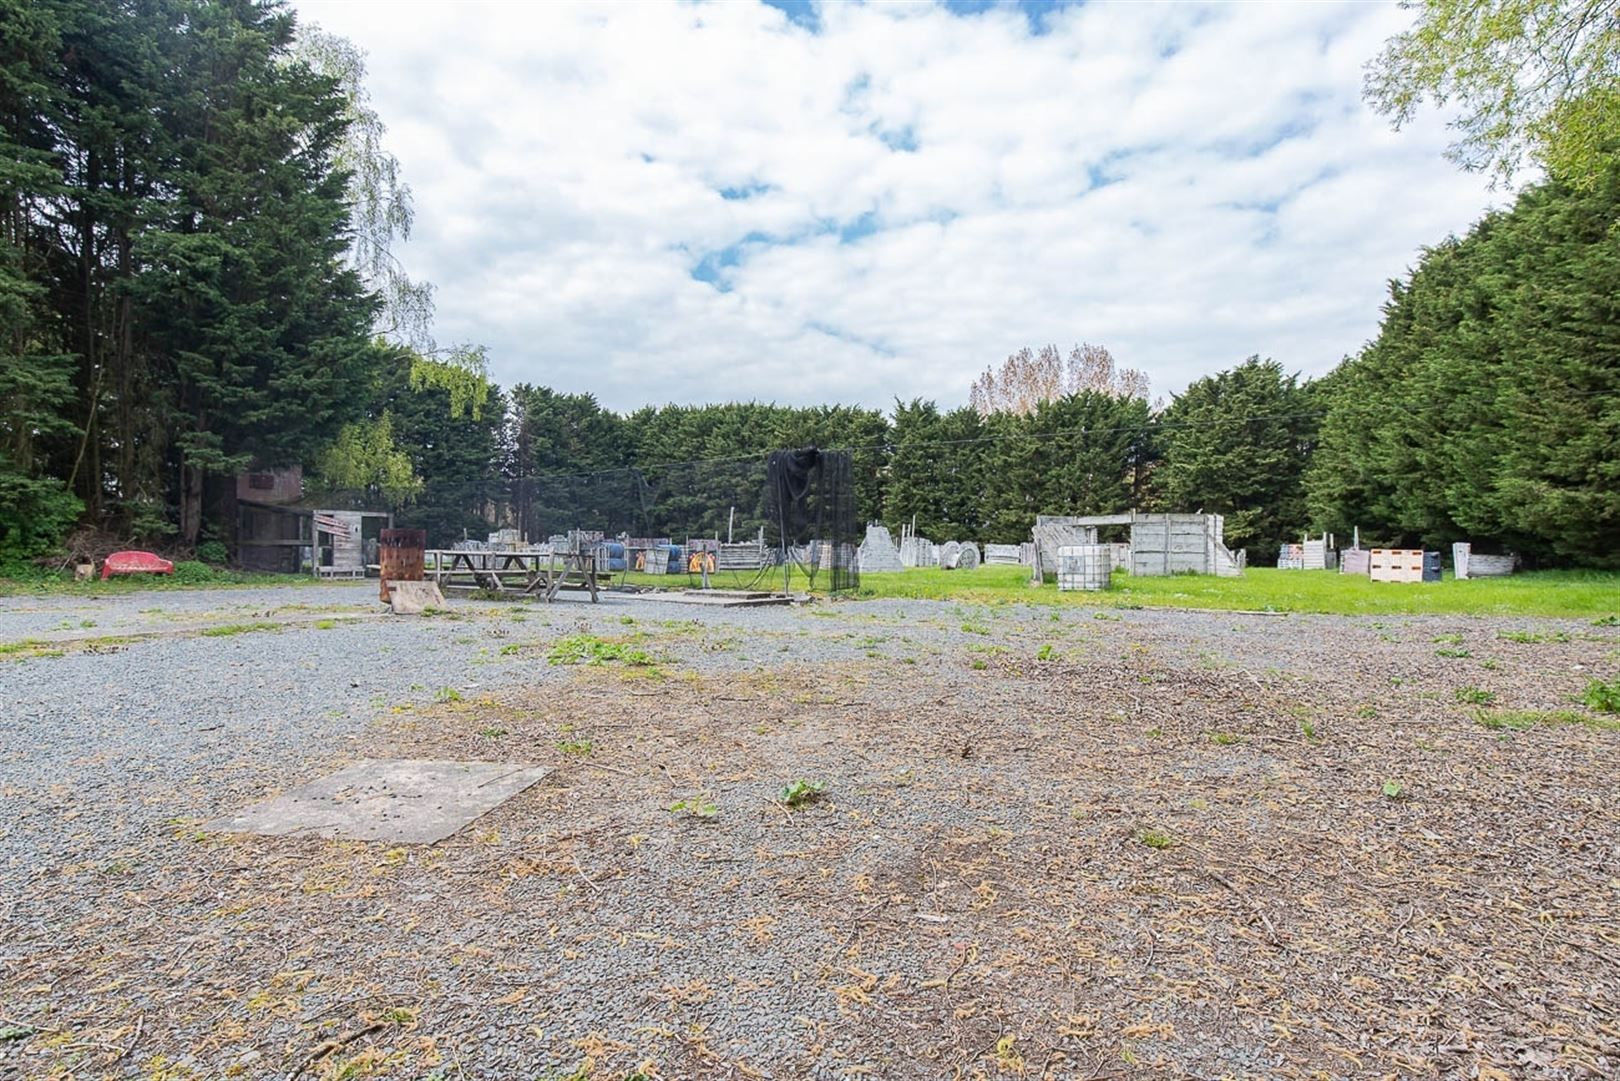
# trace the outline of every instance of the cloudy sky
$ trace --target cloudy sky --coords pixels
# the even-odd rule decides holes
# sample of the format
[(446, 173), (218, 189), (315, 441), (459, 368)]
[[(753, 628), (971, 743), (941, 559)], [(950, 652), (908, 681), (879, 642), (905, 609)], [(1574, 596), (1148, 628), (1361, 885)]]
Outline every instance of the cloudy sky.
[(1024, 344), (1098, 342), (1150, 376), (1159, 395), (1258, 352), (1311, 375), (1325, 371), (1375, 332), (1387, 280), (1410, 267), (1420, 247), (1465, 228), (1501, 196), (1441, 157), (1448, 135), (1438, 116), (1396, 134), (1360, 101), (1361, 68), (1410, 17), (1393, 3), (1090, 3), (1078, 6), (715, 2), (589, 4), (297, 0), (300, 14), (368, 51), (369, 87), (416, 198), (416, 228), (402, 255), (411, 273), (437, 286), (437, 338), (487, 344), (495, 378), (591, 392), (610, 407), (739, 399), (887, 405), (919, 395), (959, 405), (975, 374)]

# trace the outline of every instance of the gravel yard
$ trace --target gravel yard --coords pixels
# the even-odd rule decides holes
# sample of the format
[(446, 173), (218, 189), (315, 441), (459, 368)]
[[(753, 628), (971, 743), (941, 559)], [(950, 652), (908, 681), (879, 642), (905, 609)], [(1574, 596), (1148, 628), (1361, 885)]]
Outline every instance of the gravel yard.
[[(1573, 705), (1590, 679), (1620, 673), (1620, 630), (1579, 621), (1445, 617), (1359, 618), (874, 601), (790, 608), (711, 609), (622, 596), (543, 607), (461, 601), (431, 619), (380, 617), (374, 584), (0, 600), (0, 1077), (643, 1078), (1616, 1077), (1620, 1065), (1620, 719)], [(200, 824), (366, 757), (492, 760), (552, 767), (544, 780), (432, 847), (212, 834)], [(797, 807), (780, 798), (795, 779), (824, 786)]]

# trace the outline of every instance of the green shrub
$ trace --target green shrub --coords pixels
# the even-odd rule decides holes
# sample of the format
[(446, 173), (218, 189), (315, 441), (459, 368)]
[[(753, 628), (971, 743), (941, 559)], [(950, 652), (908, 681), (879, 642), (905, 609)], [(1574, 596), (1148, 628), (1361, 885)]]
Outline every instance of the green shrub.
[(223, 565), (227, 563), (229, 558), (229, 553), (225, 543), (215, 540), (199, 543), (196, 547), (195, 553), (198, 560), (204, 563), (214, 565)]
[(0, 506), (5, 507), (5, 513), (0, 515), (0, 566), (19, 565), (58, 546), (82, 510), (82, 503), (56, 478), (30, 476), (9, 470), (7, 462), (0, 460)]
[(213, 569), (202, 562), (196, 561), (181, 561), (176, 563), (172, 577), (175, 582), (186, 584), (206, 584), (216, 581), (219, 576)]

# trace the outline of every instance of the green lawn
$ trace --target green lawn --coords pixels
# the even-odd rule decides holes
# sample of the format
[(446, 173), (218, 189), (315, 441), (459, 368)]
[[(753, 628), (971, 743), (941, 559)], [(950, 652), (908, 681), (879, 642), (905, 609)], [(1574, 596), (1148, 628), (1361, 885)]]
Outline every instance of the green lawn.
[(237, 571), (206, 566), (199, 563), (177, 563), (175, 574), (167, 575), (148, 574), (119, 576), (103, 581), (99, 577), (83, 582), (74, 581), (70, 572), (59, 573), (27, 569), (13, 576), (0, 575), (0, 596), (35, 594), (90, 596), (153, 591), (291, 585), (305, 586), (322, 584), (311, 576), (258, 572)]
[(1322, 571), (1290, 571), (1251, 567), (1240, 579), (1185, 575), (1139, 578), (1116, 572), (1111, 590), (1097, 593), (1059, 593), (1054, 584), (1030, 587), (1027, 567), (985, 566), (971, 572), (924, 569), (861, 576), (860, 597), (946, 599), (982, 603), (1068, 604), (1122, 607), (1173, 607), (1330, 613), (1363, 615), (1416, 614), (1514, 615), (1591, 618), (1620, 617), (1620, 573), (1591, 571), (1543, 571), (1502, 578), (1420, 584), (1376, 583), (1367, 578)]
[[(1027, 567), (983, 566), (970, 572), (921, 569), (862, 576), (857, 599), (894, 598), (950, 600), (990, 604), (1018, 603), (1104, 607), (1167, 607), (1331, 613), (1362, 615), (1423, 614), (1510, 615), (1620, 619), (1620, 572), (1580, 571), (1531, 572), (1505, 578), (1418, 584), (1373, 583), (1367, 577), (1252, 567), (1239, 579), (1186, 575), (1140, 578), (1116, 572), (1112, 590), (1096, 593), (1059, 593), (1055, 585), (1029, 586)], [(94, 595), (159, 589), (316, 584), (304, 576), (219, 571), (188, 565), (191, 575), (142, 576), (74, 584), (67, 576), (43, 576), (21, 579), (0, 578), (0, 596), (30, 593)], [(762, 574), (722, 572), (712, 577), (715, 588), (781, 589), (779, 569)], [(659, 576), (631, 573), (615, 577), (621, 584), (686, 589), (697, 580), (683, 574)], [(791, 590), (824, 593), (831, 575), (823, 571), (812, 585), (800, 568), (793, 569)]]

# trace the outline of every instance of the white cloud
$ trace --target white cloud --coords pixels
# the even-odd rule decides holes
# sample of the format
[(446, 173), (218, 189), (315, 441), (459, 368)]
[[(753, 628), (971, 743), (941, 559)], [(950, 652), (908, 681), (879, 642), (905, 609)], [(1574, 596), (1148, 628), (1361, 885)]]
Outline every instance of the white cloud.
[(298, 0), (300, 14), (369, 51), (370, 88), (416, 196), (417, 229), (402, 254), (412, 273), (437, 285), (439, 339), (487, 343), (497, 379), (592, 392), (611, 407), (737, 399), (878, 404), (920, 395), (959, 404), (974, 374), (1025, 344), (1105, 342), (1123, 363), (1146, 369), (1161, 394), (1257, 352), (1315, 375), (1374, 334), (1387, 279), (1405, 272), (1421, 247), (1467, 227), (1492, 200), (1482, 181), (1441, 158), (1447, 132), (1434, 120), (1395, 134), (1359, 101), (1361, 66), (1408, 17), (1392, 4), (1085, 5), (1048, 16), (1039, 35), (1015, 9), (964, 17), (922, 5), (823, 4), (816, 34), (762, 4), (399, 3), (394, 0)]

